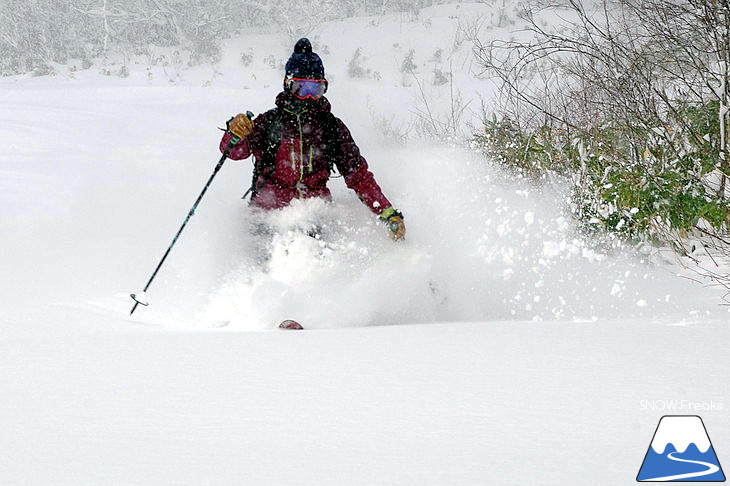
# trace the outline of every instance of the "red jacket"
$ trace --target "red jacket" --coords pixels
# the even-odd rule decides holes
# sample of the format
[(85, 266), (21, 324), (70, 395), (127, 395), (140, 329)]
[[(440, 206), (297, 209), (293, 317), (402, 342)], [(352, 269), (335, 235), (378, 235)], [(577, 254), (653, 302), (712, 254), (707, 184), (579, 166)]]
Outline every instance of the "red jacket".
[[(281, 114), (281, 138), (275, 158), (274, 171), (267, 171), (262, 167), (264, 151), (267, 140), (267, 113), (256, 116), (252, 133), (233, 147), (228, 158), (239, 160), (254, 155), (258, 176), (254, 183), (254, 195), (251, 200), (252, 205), (266, 209), (280, 208), (287, 205), (295, 198), (321, 197), (330, 200), (332, 195), (326, 186), (330, 175), (330, 167), (325, 152), (325, 118), (331, 110), (330, 102), (324, 97), (302, 103), (284, 91), (277, 96), (276, 104)], [(359, 197), (376, 215), (391, 205), (380, 189), (346, 126), (339, 118), (334, 118), (337, 138), (335, 157), (332, 162), (344, 179), (347, 186), (355, 191)], [(219, 146), (222, 152), (226, 149), (231, 137), (226, 131)]]

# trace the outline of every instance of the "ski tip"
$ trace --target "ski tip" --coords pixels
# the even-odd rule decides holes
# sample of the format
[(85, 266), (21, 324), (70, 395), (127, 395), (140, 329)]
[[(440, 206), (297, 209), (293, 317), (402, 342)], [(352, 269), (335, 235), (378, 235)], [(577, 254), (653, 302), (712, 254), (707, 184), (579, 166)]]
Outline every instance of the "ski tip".
[(303, 327), (297, 322), (293, 320), (285, 320), (279, 324), (279, 329), (299, 330), (303, 330)]

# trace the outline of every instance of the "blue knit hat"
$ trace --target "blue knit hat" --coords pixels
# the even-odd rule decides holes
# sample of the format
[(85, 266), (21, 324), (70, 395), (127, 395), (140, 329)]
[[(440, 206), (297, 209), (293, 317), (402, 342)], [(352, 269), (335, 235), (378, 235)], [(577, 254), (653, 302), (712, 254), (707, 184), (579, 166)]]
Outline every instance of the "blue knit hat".
[(324, 67), (320, 58), (316, 53), (312, 52), (312, 46), (310, 41), (306, 38), (302, 38), (296, 43), (293, 53), (287, 62), (285, 68), (287, 76), (300, 78), (317, 79), (324, 79)]

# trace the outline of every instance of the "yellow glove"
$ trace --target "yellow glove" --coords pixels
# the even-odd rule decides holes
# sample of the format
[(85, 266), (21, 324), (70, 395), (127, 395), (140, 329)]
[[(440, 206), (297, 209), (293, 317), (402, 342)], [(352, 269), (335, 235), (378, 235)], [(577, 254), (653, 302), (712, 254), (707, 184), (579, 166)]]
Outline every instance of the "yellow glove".
[(390, 206), (381, 213), (380, 217), (386, 224), (390, 235), (393, 240), (397, 241), (405, 238), (406, 230), (402, 213), (401, 213)]
[(246, 138), (252, 131), (254, 127), (253, 121), (245, 114), (239, 114), (228, 121), (227, 126), (227, 130), (235, 136), (241, 139)]

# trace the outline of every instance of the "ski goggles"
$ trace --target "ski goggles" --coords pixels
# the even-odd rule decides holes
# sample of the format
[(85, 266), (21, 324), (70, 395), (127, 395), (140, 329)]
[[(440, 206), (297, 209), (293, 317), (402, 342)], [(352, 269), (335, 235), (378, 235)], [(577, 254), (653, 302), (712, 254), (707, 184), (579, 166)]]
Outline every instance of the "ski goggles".
[(290, 91), (296, 98), (304, 100), (305, 99), (319, 99), (327, 91), (327, 81), (323, 79), (290, 78), (289, 83)]

